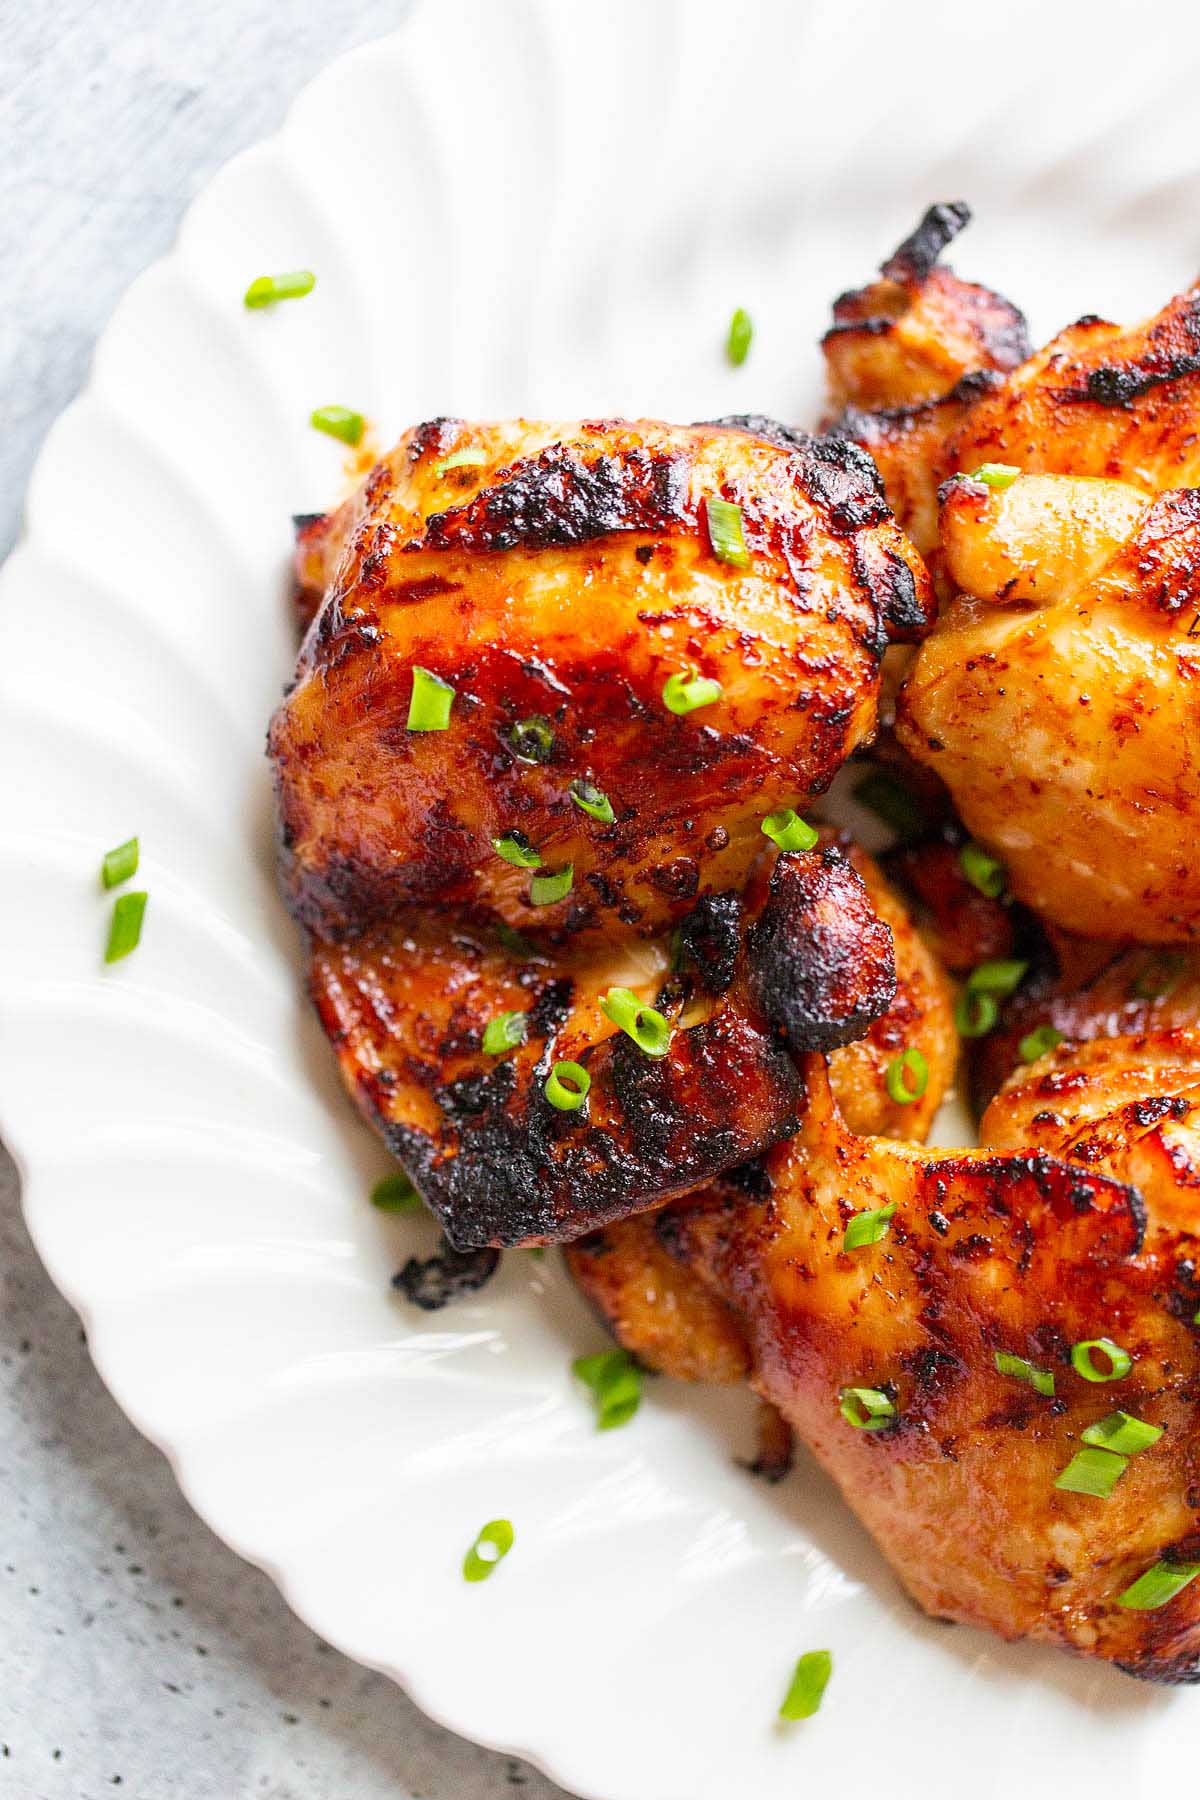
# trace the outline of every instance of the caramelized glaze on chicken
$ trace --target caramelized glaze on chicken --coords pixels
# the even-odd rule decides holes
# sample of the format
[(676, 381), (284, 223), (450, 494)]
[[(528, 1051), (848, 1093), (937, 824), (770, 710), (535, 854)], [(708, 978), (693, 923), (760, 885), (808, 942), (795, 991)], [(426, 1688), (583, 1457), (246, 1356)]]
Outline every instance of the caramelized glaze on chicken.
[[(923, 1141), (953, 1078), (958, 1050), (948, 984), (910, 919), (899, 896), (872, 859), (856, 847), (847, 846), (848, 859), (861, 876), (876, 913), (890, 926), (895, 947), (896, 989), (892, 1003), (861, 1038), (832, 1052), (829, 1068), (831, 1084), (841, 1110), (855, 1132)], [(664, 1250), (658, 1235), (661, 1214), (643, 1213), (590, 1234), (564, 1249), (568, 1270), (620, 1343), (649, 1367), (681, 1379), (730, 1384), (745, 1378), (750, 1362), (741, 1329), (725, 1304)], [(885, 1076), (893, 1059), (910, 1047), (924, 1056), (929, 1077), (924, 1093), (913, 1102), (900, 1102), (890, 1094)], [(736, 1177), (748, 1195), (762, 1190), (762, 1169), (752, 1164)]]
[[(1158, 1216), (1147, 1235), (1145, 1206), (1137, 1191), (1100, 1167), (1142, 1168), (1134, 1154), (1065, 1162), (1078, 1151), (1069, 1131), (1048, 1133), (1057, 1154), (1028, 1147), (1025, 1125), (997, 1134), (1006, 1146), (952, 1154), (851, 1135), (838, 1116), (820, 1061), (806, 1062), (807, 1101), (801, 1133), (766, 1157), (767, 1194), (757, 1201), (724, 1187), (667, 1214), (660, 1237), (731, 1311), (747, 1336), (756, 1390), (773, 1402), (835, 1479), (918, 1603), (939, 1617), (988, 1626), (1007, 1637), (1027, 1636), (1116, 1662), (1133, 1673), (1168, 1682), (1195, 1679), (1200, 1657), (1200, 1586), (1192, 1585), (1158, 1611), (1134, 1611), (1118, 1603), (1131, 1584), (1158, 1562), (1200, 1559), (1197, 1414), (1200, 1357), (1191, 1316), (1200, 1294), (1176, 1224), (1178, 1188), (1146, 1196)], [(1156, 1443), (1129, 1459), (1108, 1499), (1055, 1487), (1087, 1430), (1118, 1407), (1165, 1432)], [(1171, 1099), (1152, 1106), (1146, 1096), (1177, 1092), (1198, 1075), (1146, 1062), (1122, 1089), (1128, 1144), (1140, 1133), (1138, 1103), (1166, 1118)], [(1074, 1369), (1070, 1346), (1108, 1336), (1134, 1358), (1129, 1377), (1100, 1386)], [(853, 1214), (886, 1205), (897, 1209), (883, 1240), (847, 1253), (843, 1237)], [(1053, 1397), (996, 1367), (997, 1351), (1017, 1357), (1055, 1380)], [(880, 1429), (860, 1429), (844, 1416), (868, 1417), (845, 1391), (857, 1387), (883, 1399)]]
[[(297, 680), (271, 726), (287, 900), (300, 920), (325, 936), (354, 934), (418, 906), (465, 907), (521, 930), (654, 934), (687, 913), (699, 892), (740, 887), (760, 844), (760, 819), (778, 806), (804, 806), (873, 727), (883, 648), (926, 628), (932, 603), (925, 568), (891, 518), (872, 464), (854, 447), (750, 419), (681, 429), (651, 422), (469, 426), (444, 420), (410, 431), (327, 528), (331, 586), (302, 652)], [(446, 729), (408, 728), (416, 668), (454, 688)], [(512, 833), (570, 886), (563, 898), (537, 903), (529, 870), (504, 861), (492, 845)], [(739, 506), (747, 556), (714, 540), (712, 503)], [(671, 710), (663, 696), (670, 679), (717, 682), (694, 711)], [(578, 797), (597, 790), (613, 818), (589, 816)]]
[(942, 527), (947, 566), (961, 591), (915, 659), (897, 710), (899, 743), (944, 780), (967, 828), (1005, 861), (1014, 895), (1059, 925), (1085, 936), (1183, 943), (1200, 933), (1200, 863), (1192, 853), (1200, 814), (1200, 491), (1167, 492), (1153, 500), (1119, 482), (1024, 475), (1002, 489), (959, 477), (944, 492)]
[(882, 267), (883, 279), (834, 302), (834, 325), (822, 341), (834, 418), (829, 428), (867, 449), (878, 466), (892, 510), (919, 550), (928, 557), (937, 549), (937, 488), (945, 472), (946, 445), (964, 424), (977, 400), (1031, 354), (1025, 318), (1010, 302), (987, 288), (963, 280), (937, 261), (942, 251), (970, 219), (969, 209), (960, 202), (930, 207), (915, 231)]
[[(699, 900), (680, 929), (678, 972), (671, 974), (661, 949), (634, 941), (620, 953), (570, 952), (523, 961), (511, 946), (437, 917), (314, 948), (310, 980), (318, 1011), (358, 1105), (404, 1164), (456, 1248), (559, 1241), (681, 1193), (746, 1160), (795, 1128), (799, 1086), (790, 1051), (832, 1046), (859, 1036), (892, 1004), (896, 989), (892, 933), (873, 911), (866, 888), (840, 849), (828, 847), (805, 853), (763, 854), (746, 890)], [(673, 1030), (665, 1055), (649, 1056), (602, 1013), (599, 1002), (613, 986), (628, 987), (667, 1018)], [(556, 1110), (544, 1091), (553, 1064), (577, 1062), (591, 1078), (586, 1103), (577, 1111)], [(481, 1048), (486, 1024), (506, 1012), (520, 1015), (525, 1040), (501, 1058)]]

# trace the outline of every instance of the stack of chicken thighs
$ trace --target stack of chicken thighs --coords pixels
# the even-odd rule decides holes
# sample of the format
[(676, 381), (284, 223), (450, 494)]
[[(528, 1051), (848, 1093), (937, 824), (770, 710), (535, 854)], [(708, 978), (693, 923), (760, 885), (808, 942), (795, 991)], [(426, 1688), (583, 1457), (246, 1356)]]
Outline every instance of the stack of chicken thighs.
[[(930, 1614), (1058, 1644), (1161, 1682), (1200, 1680), (1200, 1206), (1200, 288), (1133, 329), (1088, 316), (1033, 352), (1020, 311), (941, 262), (968, 209), (934, 206), (869, 286), (838, 298), (824, 343), (831, 402), (819, 436), (757, 415), (679, 426), (652, 420), (429, 422), (408, 431), (339, 510), (301, 526), (297, 593), (309, 623), (295, 680), (272, 723), (284, 894), (309, 943), (311, 992), (351, 1093), (442, 1224), (449, 1261), (478, 1272), (503, 1247), (564, 1244), (571, 1275), (642, 1365), (687, 1379), (750, 1384), (834, 1479), (911, 1594)], [(848, 762), (848, 780), (895, 828), (879, 861), (821, 819), (820, 798)], [(981, 1111), (978, 1149), (923, 1147), (963, 1052), (962, 1079)]]

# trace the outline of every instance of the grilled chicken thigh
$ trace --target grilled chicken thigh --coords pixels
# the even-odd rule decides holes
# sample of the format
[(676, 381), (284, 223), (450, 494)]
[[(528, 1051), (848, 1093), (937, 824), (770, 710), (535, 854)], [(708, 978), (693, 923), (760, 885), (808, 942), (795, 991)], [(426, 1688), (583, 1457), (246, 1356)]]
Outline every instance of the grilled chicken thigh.
[(834, 324), (823, 340), (833, 418), (829, 428), (867, 449), (879, 469), (892, 510), (923, 555), (934, 558), (938, 546), (937, 488), (945, 473), (946, 446), (963, 425), (975, 403), (1029, 356), (1031, 348), (1024, 316), (1001, 295), (961, 279), (937, 260), (945, 247), (969, 221), (970, 211), (962, 202), (930, 207), (915, 231), (882, 267), (882, 280), (834, 301)]
[[(1115, 1091), (1121, 1110), (1099, 1147), (1038, 1115), (1071, 1111), (1075, 1063), (1063, 1048), (1061, 1070), (1034, 1066), (1021, 1118), (989, 1117), (984, 1129), (1004, 1147), (953, 1153), (852, 1136), (838, 1115), (820, 1058), (805, 1062), (806, 1102), (800, 1133), (765, 1159), (766, 1194), (753, 1200), (725, 1184), (665, 1214), (659, 1240), (733, 1313), (746, 1338), (754, 1387), (775, 1405), (835, 1479), (914, 1597), (933, 1615), (1066, 1646), (1160, 1681), (1195, 1680), (1200, 1666), (1200, 1586), (1190, 1586), (1155, 1610), (1142, 1610), (1147, 1583), (1185, 1580), (1200, 1553), (1200, 1435), (1196, 1426), (1200, 1360), (1192, 1315), (1199, 1299), (1192, 1241), (1179, 1223), (1190, 1207), (1191, 1154), (1175, 1163), (1175, 1146), (1142, 1151), (1149, 1115), (1186, 1133), (1200, 1079), (1196, 1042), (1169, 1057), (1147, 1051)], [(848, 1251), (843, 1240), (854, 1214), (894, 1206), (885, 1236)], [(1116, 1410), (1153, 1429), (1122, 1428), (1136, 1455), (1102, 1450)], [(1067, 1483), (1109, 1486), (1109, 1497), (1056, 1485), (1072, 1463)], [(1076, 1350), (1109, 1338), (1118, 1355)], [(1120, 1177), (1136, 1176), (1144, 1199)]]
[[(903, 902), (871, 857), (849, 845), (848, 858), (861, 877), (877, 914), (890, 926), (895, 947), (896, 989), (892, 1002), (862, 1037), (832, 1052), (829, 1064), (830, 1081), (840, 1109), (854, 1132), (923, 1141), (953, 1078), (958, 1049), (948, 984), (912, 923)], [(746, 1378), (750, 1353), (739, 1324), (724, 1302), (665, 1250), (659, 1236), (660, 1213), (641, 1213), (583, 1237), (564, 1249), (568, 1270), (622, 1345), (649, 1367), (681, 1379), (730, 1384)], [(910, 1048), (924, 1057), (928, 1079), (923, 1093), (910, 1102), (896, 1099), (887, 1086), (887, 1070), (895, 1058)], [(749, 1197), (762, 1190), (761, 1170), (753, 1164), (735, 1177)]]
[(855, 447), (752, 420), (682, 428), (650, 422), (471, 426), (442, 420), (409, 432), (327, 527), (328, 594), (303, 647), (297, 679), (271, 725), (286, 896), (298, 919), (327, 937), (352, 935), (419, 907), (470, 907), (478, 918), (549, 934), (652, 935), (682, 918), (700, 893), (740, 887), (760, 845), (763, 814), (808, 803), (874, 725), (881, 655), (889, 641), (921, 633), (932, 614), (927, 571), (892, 519), (872, 465)]
[(1179, 944), (1200, 935), (1200, 866), (1192, 852), (1200, 818), (1200, 491), (1167, 492), (1152, 500), (1125, 484), (1096, 479), (1020, 476), (1002, 489), (960, 476), (943, 491), (942, 530), (947, 567), (960, 591), (915, 659), (897, 709), (896, 732), (902, 747), (941, 776), (969, 830), (1003, 858), (1014, 895), (1059, 925), (1086, 936)]
[[(673, 973), (661, 948), (633, 940), (620, 952), (581, 948), (523, 960), (512, 946), (440, 916), (314, 947), (309, 982), (353, 1098), (403, 1162), (456, 1248), (560, 1241), (684, 1192), (760, 1152), (795, 1128), (800, 1087), (791, 1053), (858, 1038), (895, 1001), (896, 975), (891, 929), (875, 914), (865, 885), (840, 849), (829, 846), (802, 853), (763, 852), (745, 892), (704, 897), (681, 924)], [(649, 1055), (602, 1012), (599, 1002), (612, 987), (625, 987), (659, 1011), (672, 1030), (661, 1054)], [(559, 1110), (545, 1092), (551, 1070), (565, 1061), (584, 1070), (591, 1085), (579, 1110)], [(508, 1054), (490, 1054), (482, 1047), (488, 1022), (510, 1014), (518, 1019), (520, 1038)], [(929, 1045), (938, 1068), (950, 1052), (943, 1035)]]

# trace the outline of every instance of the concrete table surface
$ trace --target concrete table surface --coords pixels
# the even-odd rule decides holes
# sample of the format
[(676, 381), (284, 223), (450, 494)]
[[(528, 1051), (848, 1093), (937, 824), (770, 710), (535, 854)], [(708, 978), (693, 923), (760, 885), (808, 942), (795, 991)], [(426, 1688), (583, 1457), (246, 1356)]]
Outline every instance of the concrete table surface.
[[(554, 1800), (562, 1791), (512, 1759), (482, 1752), (431, 1725), (395, 1686), (333, 1653), (291, 1614), (268, 1581), (219, 1544), (184, 1503), (162, 1458), (124, 1420), (92, 1371), (77, 1320), (41, 1270), (20, 1219), (15, 1171), (0, 1155), (0, 1796), (40, 1800), (315, 1800)], [(83, 381), (96, 335), (131, 278), (170, 245), (186, 202), (230, 155), (274, 129), (294, 92), (333, 55), (402, 22), (404, 0), (55, 0), (0, 7), (0, 365), (6, 424), (0, 436), (0, 554), (15, 540), (26, 479), (46, 429)]]

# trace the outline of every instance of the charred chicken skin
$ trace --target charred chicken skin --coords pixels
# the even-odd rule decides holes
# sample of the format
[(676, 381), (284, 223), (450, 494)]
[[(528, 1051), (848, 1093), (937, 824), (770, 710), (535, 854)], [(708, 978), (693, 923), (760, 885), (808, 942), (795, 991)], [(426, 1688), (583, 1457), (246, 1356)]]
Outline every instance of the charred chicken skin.
[(1194, 695), (1200, 675), (1200, 490), (1170, 491), (1153, 499), (1121, 482), (1021, 475), (1002, 488), (959, 476), (943, 491), (942, 532), (947, 566), (960, 592), (914, 661), (897, 709), (896, 732), (902, 747), (941, 776), (969, 830), (1004, 859), (1014, 895), (1054, 922), (1081, 935), (1166, 944), (1187, 942), (1200, 934), (1200, 868), (1190, 850), (1200, 824), (1200, 720)]
[[(1061, 1077), (1035, 1066), (1022, 1118), (985, 1120), (985, 1136), (1000, 1146), (953, 1154), (851, 1135), (838, 1115), (820, 1058), (805, 1063), (806, 1101), (800, 1133), (766, 1157), (764, 1195), (754, 1200), (726, 1185), (663, 1215), (659, 1240), (732, 1311), (747, 1341), (754, 1387), (777, 1407), (834, 1478), (915, 1599), (931, 1614), (1061, 1645), (1159, 1681), (1195, 1680), (1200, 1664), (1200, 1587), (1192, 1585), (1150, 1611), (1140, 1579), (1163, 1566), (1181, 1583), (1199, 1557), (1196, 1400), (1200, 1385), (1193, 1245), (1178, 1221), (1189, 1174), (1170, 1149), (1155, 1153), (1156, 1188), (1138, 1151), (1150, 1113), (1184, 1128), (1198, 1074), (1194, 1048), (1173, 1061), (1148, 1053), (1118, 1083), (1119, 1120), (1101, 1151), (1074, 1135), (1069, 1117), (1033, 1130), (1032, 1116), (1054, 1113), (1073, 1090), (1073, 1061), (1064, 1048)], [(1105, 1451), (1108, 1498), (1056, 1485), (1079, 1453), (1113, 1430), (1114, 1407), (1145, 1425), (1136, 1455)], [(1132, 1360), (1126, 1374), (1103, 1384), (1081, 1375), (1071, 1348), (1107, 1338)], [(848, 1251), (845, 1231), (855, 1213), (894, 1205), (886, 1236)], [(1087, 1366), (1108, 1371), (1102, 1350)]]
[[(560, 1241), (688, 1190), (759, 1153), (796, 1126), (800, 1088), (792, 1053), (856, 1038), (895, 1002), (896, 976), (891, 929), (874, 912), (867, 889), (841, 850), (829, 845), (806, 853), (763, 854), (745, 891), (704, 897), (680, 926), (675, 974), (659, 947), (639, 943), (612, 954), (570, 952), (521, 960), (511, 947), (439, 917), (315, 947), (309, 982), (352, 1096), (407, 1168), (456, 1249)], [(650, 1056), (600, 1009), (612, 987), (625, 987), (658, 1011), (671, 1029), (662, 1054)], [(589, 1083), (585, 1107), (560, 1111), (546, 1094), (547, 1078), (561, 1062), (582, 1068)], [(508, 1055), (489, 1054), (482, 1045), (489, 1022), (508, 1015), (519, 1021), (519, 1040)]]
[[(839, 1105), (853, 1132), (924, 1140), (953, 1078), (958, 1049), (948, 984), (912, 923), (903, 902), (872, 859), (856, 847), (847, 846), (848, 858), (861, 877), (876, 913), (891, 929), (895, 948), (896, 988), (893, 1001), (861, 1038), (831, 1052), (829, 1077)], [(728, 1384), (746, 1379), (750, 1354), (738, 1322), (723, 1301), (665, 1250), (659, 1235), (659, 1214), (643, 1212), (588, 1235), (565, 1247), (565, 1261), (575, 1281), (619, 1341), (649, 1367), (675, 1378)], [(925, 1058), (926, 1088), (914, 1101), (897, 1100), (888, 1090), (886, 1075), (894, 1059), (910, 1048)], [(735, 1178), (749, 1197), (764, 1191), (761, 1167), (753, 1163)]]
[[(881, 655), (890, 641), (919, 635), (931, 620), (931, 588), (922, 562), (892, 519), (872, 463), (854, 446), (749, 419), (681, 429), (652, 422), (469, 426), (444, 420), (410, 431), (305, 551), (331, 582), (302, 652), (297, 678), (271, 726), (286, 897), (299, 920), (325, 937), (351, 936), (419, 907), (470, 908), (477, 918), (554, 936), (656, 934), (688, 913), (699, 893), (740, 888), (760, 847), (763, 814), (808, 803), (874, 725)], [(413, 728), (414, 683), (449, 709), (442, 729)], [(517, 846), (520, 866), (495, 848), (498, 839)], [(560, 877), (548, 893), (530, 875)]]
[(930, 207), (914, 232), (882, 266), (881, 279), (834, 302), (834, 324), (822, 341), (833, 417), (829, 428), (868, 450), (879, 469), (894, 513), (923, 555), (933, 556), (938, 547), (937, 488), (945, 473), (946, 448), (977, 402), (1031, 354), (1025, 318), (1010, 302), (985, 287), (963, 280), (937, 260), (948, 244), (970, 221), (969, 208), (958, 202)]

